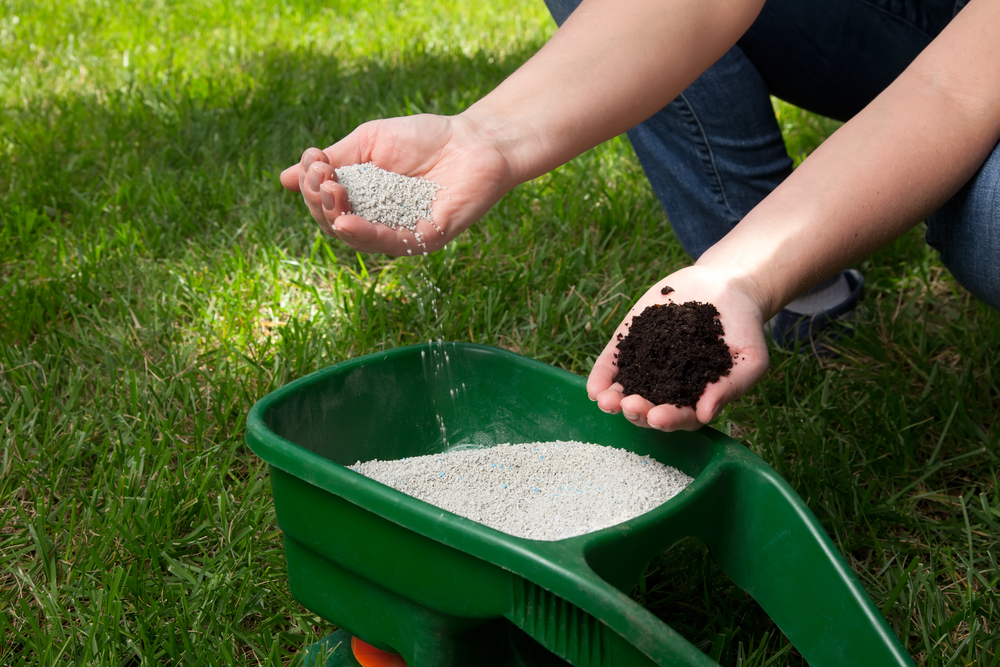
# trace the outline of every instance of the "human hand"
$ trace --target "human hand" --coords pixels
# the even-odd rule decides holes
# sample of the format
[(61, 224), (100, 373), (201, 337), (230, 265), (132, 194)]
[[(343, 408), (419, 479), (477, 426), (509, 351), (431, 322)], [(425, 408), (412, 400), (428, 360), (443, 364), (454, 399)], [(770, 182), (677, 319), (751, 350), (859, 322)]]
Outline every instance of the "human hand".
[[(358, 127), (351, 134), (324, 150), (310, 148), (305, 151), (300, 162), (283, 171), (279, 180), (286, 189), (301, 193), (310, 213), (325, 233), (360, 251), (404, 255), (408, 251), (433, 251), (440, 248), (479, 219), (508, 191), (517, 183), (507, 158), (485, 130), (473, 120), (462, 116), (449, 117), (426, 114), (368, 122)], [(419, 247), (412, 231), (374, 223), (352, 213), (346, 189), (336, 180), (335, 168), (373, 161), (380, 168), (406, 176), (421, 177), (443, 186), (431, 207), (432, 222), (419, 220), (416, 229), (425, 247)]]
[[(707, 267), (692, 266), (681, 270), (661, 280), (646, 292), (630, 310), (595, 363), (587, 382), (588, 395), (603, 411), (616, 414), (622, 411), (628, 420), (637, 425), (667, 431), (696, 429), (712, 420), (726, 404), (740, 397), (762, 377), (768, 367), (768, 354), (763, 332), (763, 312), (753, 297), (735, 281), (728, 281)], [(618, 334), (627, 335), (632, 318), (652, 304), (664, 304), (670, 301), (677, 303), (696, 301), (712, 303), (718, 309), (726, 343), (734, 360), (734, 366), (728, 375), (707, 386), (695, 406), (678, 408), (673, 405), (656, 405), (638, 395), (623, 396), (621, 384), (614, 382), (618, 370), (614, 356), (617, 351)], [(660, 293), (667, 284), (675, 290), (667, 295)]]

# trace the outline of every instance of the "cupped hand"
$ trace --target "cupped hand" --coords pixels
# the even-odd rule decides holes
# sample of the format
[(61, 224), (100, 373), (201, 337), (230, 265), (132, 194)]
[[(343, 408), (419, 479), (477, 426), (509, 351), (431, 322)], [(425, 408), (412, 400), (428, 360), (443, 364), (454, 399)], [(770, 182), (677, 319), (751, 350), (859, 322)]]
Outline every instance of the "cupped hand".
[[(423, 115), (372, 121), (359, 126), (348, 136), (322, 151), (313, 147), (305, 151), (300, 162), (283, 171), (279, 179), (286, 189), (301, 193), (312, 216), (323, 231), (359, 251), (402, 255), (439, 249), (479, 219), (516, 183), (508, 159), (486, 131), (473, 120), (460, 116)], [(418, 240), (411, 230), (393, 228), (352, 214), (346, 189), (336, 180), (335, 168), (370, 162), (380, 168), (406, 176), (424, 178), (442, 186), (431, 206), (432, 223), (427, 220), (417, 221)]]
[[(768, 354), (763, 332), (763, 314), (761, 308), (747, 290), (734, 281), (707, 267), (693, 266), (681, 270), (661, 280), (647, 291), (630, 310), (595, 363), (587, 382), (588, 395), (604, 412), (621, 413), (635, 425), (668, 431), (679, 430), (694, 430), (714, 419), (725, 405), (741, 397), (764, 375), (768, 365)], [(627, 335), (631, 319), (652, 304), (664, 304), (669, 302), (682, 303), (694, 301), (712, 303), (718, 309), (726, 343), (735, 363), (729, 374), (708, 385), (694, 407), (677, 407), (673, 405), (655, 405), (639, 395), (623, 395), (621, 384), (614, 382), (618, 369), (615, 363), (618, 334)], [(663, 296), (662, 291), (666, 285), (674, 290)]]

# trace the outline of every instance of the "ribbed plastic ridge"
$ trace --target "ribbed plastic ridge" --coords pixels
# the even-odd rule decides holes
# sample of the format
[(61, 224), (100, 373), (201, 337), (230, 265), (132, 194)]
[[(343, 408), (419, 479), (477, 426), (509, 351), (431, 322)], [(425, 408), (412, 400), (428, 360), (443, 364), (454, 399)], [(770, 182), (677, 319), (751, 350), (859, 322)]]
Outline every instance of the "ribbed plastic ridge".
[(578, 667), (601, 667), (611, 664), (611, 655), (605, 650), (610, 648), (604, 633), (611, 632), (608, 628), (583, 610), (537, 585), (518, 577), (514, 584), (514, 609), (511, 621), (550, 650)]

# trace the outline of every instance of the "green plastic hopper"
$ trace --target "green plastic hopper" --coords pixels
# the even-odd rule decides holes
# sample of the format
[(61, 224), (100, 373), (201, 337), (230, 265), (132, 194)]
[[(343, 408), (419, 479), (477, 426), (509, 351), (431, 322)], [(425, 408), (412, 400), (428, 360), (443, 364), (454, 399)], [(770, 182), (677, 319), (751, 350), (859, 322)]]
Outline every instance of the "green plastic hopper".
[[(473, 344), (428, 343), (365, 356), (313, 373), (262, 398), (249, 413), (246, 440), (251, 449), (269, 464), (278, 521), (284, 534), (291, 592), (304, 605), (341, 629), (307, 651), (306, 662), (318, 665), (359, 665), (348, 641), (352, 635), (383, 651), (400, 654), (408, 667), (533, 667), (570, 664), (581, 667), (707, 666), (715, 662), (627, 595), (647, 564), (679, 540), (691, 536), (704, 540), (720, 568), (757, 601), (812, 666), (884, 666), (913, 664), (812, 513), (780, 475), (739, 443), (707, 427), (695, 432), (664, 433), (632, 426), (619, 416), (605, 415), (587, 400), (583, 378), (506, 351)], [(679, 468), (695, 480), (677, 497), (637, 518), (600, 531), (559, 541), (533, 541), (510, 536), (437, 508), (360, 475), (344, 466), (376, 458), (384, 460), (442, 452), (460, 445), (482, 446), (556, 440), (576, 440), (623, 448)]]

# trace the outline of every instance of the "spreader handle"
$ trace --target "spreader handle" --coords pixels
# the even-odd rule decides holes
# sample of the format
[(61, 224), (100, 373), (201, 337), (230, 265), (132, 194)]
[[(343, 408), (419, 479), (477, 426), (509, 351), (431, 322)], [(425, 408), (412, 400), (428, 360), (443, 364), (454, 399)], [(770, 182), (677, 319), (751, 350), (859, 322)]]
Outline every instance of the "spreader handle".
[[(522, 591), (515, 591), (518, 612), (508, 617), (541, 643), (580, 667), (618, 665), (716, 665), (705, 654), (622, 592), (651, 557), (682, 537), (698, 537), (708, 545), (711, 555), (731, 580), (755, 598), (812, 667), (911, 667), (915, 665), (811, 511), (779, 474), (743, 447), (729, 446), (703, 481), (709, 486), (692, 495), (689, 503), (661, 521), (600, 544), (591, 544), (586, 557), (569, 549), (559, 554), (556, 542), (548, 551), (549, 575), (529, 578), (546, 582), (547, 590), (526, 581)], [(595, 648), (586, 653), (573, 646), (556, 629), (564, 626), (574, 628), (568, 636), (588, 638)], [(617, 588), (594, 572), (593, 568), (615, 582)]]
[(610, 667), (620, 665), (631, 667), (719, 667), (716, 663), (653, 614), (600, 578), (584, 565), (576, 564), (575, 584), (585, 583), (586, 590), (578, 606), (559, 595), (523, 579), (515, 587), (515, 608), (509, 619), (538, 642), (577, 667)]
[(716, 522), (700, 522), (693, 534), (705, 541), (714, 560), (732, 581), (752, 595), (812, 667), (844, 667), (852, 664), (861, 667), (914, 666), (912, 661), (815, 516), (783, 478), (744, 449), (748, 461), (725, 463), (712, 494), (705, 494), (701, 500), (717, 507), (703, 509), (720, 519)]

